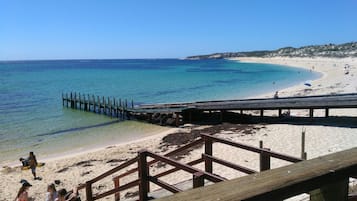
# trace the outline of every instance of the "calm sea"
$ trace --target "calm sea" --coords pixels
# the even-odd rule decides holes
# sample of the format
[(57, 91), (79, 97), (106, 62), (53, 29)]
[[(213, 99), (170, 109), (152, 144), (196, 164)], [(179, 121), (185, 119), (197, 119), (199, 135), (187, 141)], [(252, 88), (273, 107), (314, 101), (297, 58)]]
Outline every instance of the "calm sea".
[(321, 75), (297, 68), (287, 68), (277, 65), (246, 63), (224, 60), (215, 60), (141, 59), (139, 60), (72, 60), (50, 61), (26, 61), (0, 62), (0, 163), (15, 161), (21, 156), (26, 156), (29, 151), (34, 151), (40, 157), (44, 157), (67, 152), (79, 151), (88, 147), (108, 145), (138, 138), (162, 131), (160, 127), (152, 125), (130, 121), (126, 122), (117, 122), (111, 118), (86, 112), (77, 111), (62, 107), (61, 96), (62, 92), (76, 92), (133, 100), (135, 104), (150, 103), (178, 102), (243, 98), (277, 90), (301, 83), (307, 80), (315, 79)]

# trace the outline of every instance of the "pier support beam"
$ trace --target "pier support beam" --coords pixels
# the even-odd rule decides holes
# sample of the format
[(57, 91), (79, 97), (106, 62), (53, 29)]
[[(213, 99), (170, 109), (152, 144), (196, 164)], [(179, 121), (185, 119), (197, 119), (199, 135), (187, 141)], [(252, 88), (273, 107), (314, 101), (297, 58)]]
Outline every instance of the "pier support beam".
[(325, 116), (326, 118), (329, 117), (329, 108), (325, 108)]
[(309, 117), (312, 118), (313, 118), (313, 114), (314, 112), (312, 108), (310, 109), (309, 110)]

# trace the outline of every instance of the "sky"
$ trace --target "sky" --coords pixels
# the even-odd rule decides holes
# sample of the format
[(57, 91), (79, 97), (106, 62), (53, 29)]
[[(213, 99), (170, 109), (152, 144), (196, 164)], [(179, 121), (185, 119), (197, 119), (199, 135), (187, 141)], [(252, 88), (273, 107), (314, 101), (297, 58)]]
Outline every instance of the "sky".
[(357, 0), (273, 0), (269, 1), (257, 0), (127, 0), (0, 0), (0, 60), (65, 59), (105, 59), (160, 58), (182, 58), (187, 56), (220, 52), (226, 52), (260, 50), (272, 50), (288, 46), (298, 47), (308, 45), (333, 43), (337, 44), (346, 42), (357, 41)]

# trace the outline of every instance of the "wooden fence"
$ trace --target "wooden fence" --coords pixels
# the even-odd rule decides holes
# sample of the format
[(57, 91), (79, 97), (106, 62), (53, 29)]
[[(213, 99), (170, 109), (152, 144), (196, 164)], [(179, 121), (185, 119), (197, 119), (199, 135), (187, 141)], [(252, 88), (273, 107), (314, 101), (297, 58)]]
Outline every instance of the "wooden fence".
[(356, 200), (357, 196), (348, 196), (348, 181), (350, 177), (357, 178), (357, 148), (353, 148), (348, 150), (343, 151), (286, 166), (227, 181), (197, 189), (190, 190), (157, 200), (160, 201), (185, 201), (189, 200), (204, 201), (214, 201), (218, 200), (223, 201), (271, 201), (282, 200), (304, 193), (309, 193), (311, 201), (348, 201)]
[[(156, 154), (146, 150), (143, 150), (138, 153), (138, 156), (87, 182), (79, 187), (82, 189), (86, 188), (86, 197), (88, 201), (96, 200), (114, 194), (115, 200), (120, 200), (120, 191), (126, 190), (133, 187), (139, 186), (139, 197), (140, 201), (144, 201), (148, 200), (149, 186), (149, 181), (173, 193), (181, 192), (182, 190), (159, 179), (161, 177), (175, 172), (179, 170), (183, 170), (192, 174), (193, 176), (192, 187), (196, 188), (204, 186), (204, 181), (205, 179), (215, 183), (218, 182), (225, 181), (225, 178), (218, 176), (219, 173), (212, 173), (212, 163), (214, 162), (248, 174), (252, 174), (257, 173), (257, 171), (217, 158), (212, 155), (212, 146), (214, 142), (222, 143), (250, 151), (260, 154), (260, 170), (262, 171), (270, 169), (270, 157), (277, 158), (291, 162), (300, 162), (302, 159), (274, 152), (261, 147), (255, 147), (216, 137), (211, 135), (201, 134), (201, 138), (178, 149), (168, 153), (163, 156)], [(135, 163), (138, 164), (137, 168), (134, 168), (125, 172), (120, 175), (113, 177), (114, 188), (104, 193), (93, 195), (92, 188), (93, 183), (97, 182), (108, 176), (113, 174)], [(198, 145), (204, 143), (205, 147), (205, 151), (200, 158), (185, 164), (174, 160), (169, 157)], [(149, 172), (150, 165), (159, 161), (160, 161), (173, 166), (173, 168), (156, 175), (150, 175)], [(138, 179), (125, 184), (121, 185), (120, 179), (136, 172), (138, 173)], [(201, 163), (201, 162), (205, 162), (205, 170), (201, 170), (191, 166)], [(154, 160), (148, 161), (147, 157), (155, 159)]]

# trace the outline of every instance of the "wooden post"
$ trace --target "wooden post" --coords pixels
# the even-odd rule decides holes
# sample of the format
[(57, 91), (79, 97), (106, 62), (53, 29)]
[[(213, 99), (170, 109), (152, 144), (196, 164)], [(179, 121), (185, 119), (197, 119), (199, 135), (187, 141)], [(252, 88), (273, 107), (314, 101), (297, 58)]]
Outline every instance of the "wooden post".
[(103, 104), (103, 113), (106, 114), (106, 104), (104, 96), (102, 96)]
[(117, 116), (116, 111), (117, 113), (117, 110), (116, 101), (114, 97), (113, 100), (113, 108), (114, 116)]
[(189, 123), (193, 122), (192, 121), (192, 111), (189, 111)]
[(74, 109), (77, 109), (77, 95), (75, 91), (74, 98)]
[(106, 98), (108, 99), (108, 109), (109, 111), (108, 112), (112, 118), (112, 107), (110, 99), (110, 97)]
[(66, 92), (66, 105), (68, 109), (68, 105), (69, 99), (68, 98), (68, 94)]
[(260, 111), (260, 116), (263, 117), (264, 115), (264, 110), (262, 108)]
[(72, 102), (73, 100), (72, 101), (73, 96), (72, 91), (70, 94), (70, 107), (73, 108), (73, 106)]
[(240, 112), (240, 114), (243, 114), (243, 109), (241, 109)]
[(193, 188), (196, 188), (204, 186), (204, 174), (201, 172), (195, 172), (193, 175)]
[(147, 160), (146, 155), (146, 150), (142, 150), (140, 151), (139, 152), (138, 168), (139, 180), (139, 200), (142, 201), (147, 201), (148, 199), (148, 191), (149, 191), (148, 187), (149, 183), (148, 176), (149, 176)]
[(348, 191), (349, 185), (348, 187), (349, 178), (344, 178), (346, 179), (339, 180), (333, 183), (327, 184), (322, 187), (319, 189), (310, 192), (310, 201), (327, 201), (348, 200)]
[(100, 114), (101, 112), (101, 108), (100, 99), (98, 95), (97, 98), (97, 105), (98, 103), (97, 107)]
[(93, 107), (94, 110), (92, 111), (96, 112), (96, 107), (95, 106), (96, 100), (95, 102), (95, 97), (96, 96), (92, 95)]
[(179, 126), (179, 113), (175, 113), (176, 117), (175, 121), (176, 120), (176, 122), (175, 122), (177, 127)]
[(325, 116), (326, 118), (329, 117), (329, 108), (325, 108)]
[[(212, 139), (210, 139), (206, 137), (204, 137), (205, 147), (205, 154), (212, 156), (213, 152), (212, 151)], [(211, 173), (212, 173), (212, 160), (208, 158), (205, 158), (205, 171)]]
[(301, 158), (306, 160), (307, 159), (307, 155), (305, 151), (305, 131), (307, 131), (303, 128), (302, 132), (301, 141)]
[(282, 109), (279, 109), (278, 112), (278, 117), (281, 117), (282, 115)]
[(79, 100), (79, 110), (83, 109), (82, 108), (81, 106), (82, 106), (81, 94), (79, 92), (78, 96)]
[[(267, 153), (263, 152), (261, 152), (260, 155), (260, 171), (262, 171), (269, 170), (270, 168), (270, 157)], [(263, 141), (258, 142), (260, 143), (259, 147), (263, 149), (269, 150), (270, 149), (264, 148), (263, 147)]]
[[(117, 177), (113, 180), (114, 182), (114, 186), (115, 188), (119, 188), (120, 186), (120, 182), (119, 177)], [(119, 191), (115, 193), (115, 201), (119, 201), (120, 199), (120, 191)]]
[(92, 191), (92, 184), (88, 182), (86, 182), (86, 200), (89, 201), (94, 201)]
[(313, 108), (309, 109), (309, 117), (312, 118), (313, 118), (313, 109), (311, 109)]

